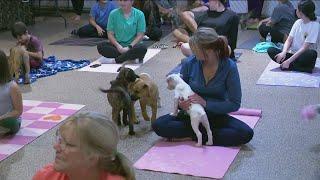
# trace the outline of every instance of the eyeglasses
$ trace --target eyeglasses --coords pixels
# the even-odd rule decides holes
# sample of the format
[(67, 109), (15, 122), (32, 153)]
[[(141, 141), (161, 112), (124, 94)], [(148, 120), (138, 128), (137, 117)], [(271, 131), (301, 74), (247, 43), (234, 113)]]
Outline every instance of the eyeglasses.
[(58, 130), (56, 131), (55, 142), (56, 144), (60, 144), (59, 145), (61, 149), (62, 150), (66, 150), (64, 149), (71, 147), (69, 148), (76, 147), (76, 145), (68, 143), (69, 142), (66, 142), (64, 137), (62, 137)]

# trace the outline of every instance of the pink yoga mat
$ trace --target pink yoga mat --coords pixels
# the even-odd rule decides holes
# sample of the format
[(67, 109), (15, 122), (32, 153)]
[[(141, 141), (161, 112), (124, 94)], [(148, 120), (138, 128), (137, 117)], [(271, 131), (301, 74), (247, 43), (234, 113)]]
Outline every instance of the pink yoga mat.
[[(240, 147), (225, 147), (211, 146), (195, 147), (195, 142), (187, 141), (189, 142), (167, 142), (163, 140), (160, 140), (144, 155), (133, 165), (139, 169), (157, 171), (171, 173), (176, 173), (184, 175), (189, 175), (201, 177), (214, 178), (218, 179), (223, 178), (229, 167), (233, 161), (240, 150)], [(239, 111), (232, 113), (237, 115), (231, 115), (241, 120), (253, 128), (260, 118), (261, 116), (261, 110), (249, 109), (240, 109)]]
[(21, 128), (18, 133), (13, 136), (8, 136), (0, 139), (0, 161), (5, 159), (26, 145), (30, 143), (47, 131), (54, 127), (64, 120), (69, 116), (75, 113), (85, 106), (84, 105), (74, 104), (69, 104), (54, 102), (45, 102), (41, 101), (23, 100), (23, 111), (21, 124)]

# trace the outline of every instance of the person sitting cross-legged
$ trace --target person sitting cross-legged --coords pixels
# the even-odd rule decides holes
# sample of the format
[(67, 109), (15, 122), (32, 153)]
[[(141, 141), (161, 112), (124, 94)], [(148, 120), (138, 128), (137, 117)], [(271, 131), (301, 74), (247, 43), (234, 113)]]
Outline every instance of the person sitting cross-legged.
[(144, 44), (141, 42), (144, 36), (146, 30), (146, 26), (145, 17), (143, 12), (133, 7), (133, 0), (120, 0), (118, 1), (120, 8), (113, 10), (110, 14), (107, 27), (108, 38), (110, 42), (104, 42), (98, 45), (97, 49), (100, 54), (108, 59), (102, 63), (122, 63), (129, 60), (134, 60), (138, 59), (141, 64), (147, 51), (147, 49)]

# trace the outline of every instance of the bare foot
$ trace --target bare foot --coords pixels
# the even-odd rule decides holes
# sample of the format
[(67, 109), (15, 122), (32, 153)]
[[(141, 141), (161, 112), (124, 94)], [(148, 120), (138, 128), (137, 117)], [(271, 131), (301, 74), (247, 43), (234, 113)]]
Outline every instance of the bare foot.
[(72, 20), (75, 21), (80, 21), (81, 20), (81, 16), (80, 15), (76, 15), (72, 17)]

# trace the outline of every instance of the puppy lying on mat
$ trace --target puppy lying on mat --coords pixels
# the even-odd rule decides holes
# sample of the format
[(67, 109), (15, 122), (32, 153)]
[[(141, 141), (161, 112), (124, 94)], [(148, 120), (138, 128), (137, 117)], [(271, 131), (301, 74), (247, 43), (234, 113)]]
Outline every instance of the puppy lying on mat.
[[(207, 132), (208, 138), (206, 145), (213, 145), (212, 133), (205, 110), (204, 109), (200, 104), (194, 104), (192, 103), (189, 108), (187, 112), (189, 114), (191, 121), (192, 128), (195, 133), (197, 137), (198, 141), (195, 146), (202, 146), (202, 135), (199, 129), (199, 124), (202, 123), (202, 124), (205, 128)], [(178, 105), (179, 99), (184, 99), (184, 100), (188, 99), (188, 97), (194, 94), (194, 93), (188, 84), (181, 78), (179, 74), (172, 74), (168, 76), (167, 77), (167, 81), (168, 87), (166, 87), (170, 90), (174, 90), (174, 112), (170, 114), (177, 117), (178, 111)]]
[(146, 110), (146, 106), (150, 106), (152, 110), (151, 122), (152, 120), (153, 122), (156, 118), (157, 112), (157, 108), (161, 106), (158, 88), (154, 81), (152, 79), (149, 74), (145, 73), (141, 73), (135, 82), (131, 83), (128, 87), (132, 100), (135, 101), (139, 99), (139, 101), (142, 113), (144, 120), (149, 121), (150, 119), (148, 115)]

